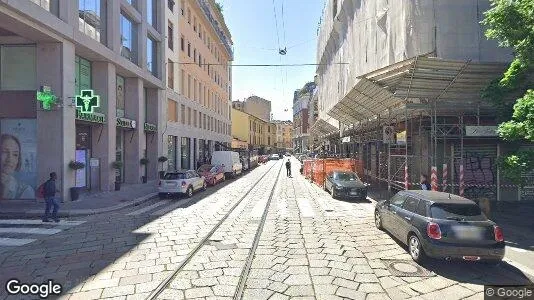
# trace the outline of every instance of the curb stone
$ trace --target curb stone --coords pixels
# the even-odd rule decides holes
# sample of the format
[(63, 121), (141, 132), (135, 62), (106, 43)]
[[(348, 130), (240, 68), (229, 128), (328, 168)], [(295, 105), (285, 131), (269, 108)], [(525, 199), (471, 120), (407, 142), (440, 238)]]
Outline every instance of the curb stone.
[[(158, 193), (154, 192), (141, 197), (136, 198), (130, 201), (112, 206), (108, 207), (91, 209), (79, 209), (61, 210), (61, 205), (58, 213), (58, 217), (62, 217), (83, 216), (93, 215), (102, 213), (114, 211), (145, 202), (152, 199), (157, 198)], [(42, 210), (33, 209), (25, 211), (6, 211), (0, 212), (0, 218), (21, 218), (38, 217), (42, 217), (44, 211), (44, 207)]]

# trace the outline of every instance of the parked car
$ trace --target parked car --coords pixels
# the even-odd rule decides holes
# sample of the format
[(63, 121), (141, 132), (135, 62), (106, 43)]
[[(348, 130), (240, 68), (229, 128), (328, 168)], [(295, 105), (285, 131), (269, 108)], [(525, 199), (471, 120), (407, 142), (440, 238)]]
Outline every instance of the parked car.
[(250, 163), (249, 165), (250, 169), (257, 167), (259, 162), (259, 156), (257, 155), (252, 155), (250, 158)]
[(240, 156), (240, 161), (242, 165), (243, 169), (243, 171), (246, 171), (250, 169), (250, 166), (248, 157), (246, 157), (242, 156), (241, 158)]
[(484, 261), (492, 263), (498, 263), (503, 259), (505, 252), (505, 243), (502, 229), (484, 215), (474, 201), (459, 196), (437, 191), (423, 191), (400, 191), (390, 199), (378, 203), (375, 210), (375, 224), (377, 228), (386, 230), (408, 246), (408, 250), (413, 260), (419, 262), (427, 258), (443, 258), (447, 260), (456, 259), (467, 261)]
[(280, 158), (281, 157), (277, 154), (272, 154), (269, 156), (269, 160), (279, 160)]
[(204, 164), (197, 171), (197, 172), (200, 176), (204, 177), (207, 184), (212, 186), (215, 185), (220, 182), (225, 181), (225, 177), (224, 170), (221, 166), (218, 165)]
[(163, 199), (168, 196), (174, 196), (184, 194), (188, 197), (192, 197), (193, 193), (199, 190), (205, 190), (207, 186), (204, 178), (199, 175), (196, 171), (192, 170), (181, 170), (173, 172), (169, 172), (165, 174), (163, 179), (159, 181), (158, 191), (160, 199)]
[(259, 163), (265, 163), (269, 160), (269, 156), (265, 155), (261, 155), (258, 160)]
[(360, 200), (365, 200), (367, 196), (367, 184), (361, 181), (355, 172), (345, 171), (333, 171), (328, 174), (325, 179), (324, 184), (324, 190), (329, 191), (334, 199), (338, 197), (344, 198), (348, 198)]
[(214, 151), (212, 155), (211, 162), (212, 165), (221, 165), (223, 168), (226, 176), (234, 176), (238, 175), (242, 173), (243, 167), (240, 161), (239, 153), (234, 151)]

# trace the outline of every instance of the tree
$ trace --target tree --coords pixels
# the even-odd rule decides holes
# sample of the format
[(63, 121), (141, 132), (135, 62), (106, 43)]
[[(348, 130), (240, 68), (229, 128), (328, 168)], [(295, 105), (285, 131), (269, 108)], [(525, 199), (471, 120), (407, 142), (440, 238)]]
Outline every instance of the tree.
[[(534, 62), (534, 0), (491, 0), (491, 7), (485, 14), (485, 18), (482, 23), (487, 26), (486, 35), (487, 39), (494, 39), (499, 42), (499, 46), (510, 48), (514, 51), (514, 58), (509, 67), (502, 77), (492, 82), (483, 92), (482, 96), (490, 102), (497, 108), (498, 118), (501, 123), (498, 130), (499, 136), (506, 141), (525, 141), (534, 142), (534, 89), (534, 81), (529, 79)], [(513, 182), (521, 185), (525, 184), (522, 179), (521, 174), (534, 169), (534, 151), (524, 151), (504, 157), (500, 162), (504, 176)], [(505, 96), (517, 93), (524, 95), (513, 104), (506, 101)]]

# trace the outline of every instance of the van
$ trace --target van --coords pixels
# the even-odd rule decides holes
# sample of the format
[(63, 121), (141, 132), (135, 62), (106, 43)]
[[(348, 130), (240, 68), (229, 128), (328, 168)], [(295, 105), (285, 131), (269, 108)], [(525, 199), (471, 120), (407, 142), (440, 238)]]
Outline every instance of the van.
[(239, 153), (232, 151), (214, 151), (211, 158), (211, 165), (222, 165), (226, 176), (227, 175), (234, 176), (242, 173), (243, 166), (240, 161)]

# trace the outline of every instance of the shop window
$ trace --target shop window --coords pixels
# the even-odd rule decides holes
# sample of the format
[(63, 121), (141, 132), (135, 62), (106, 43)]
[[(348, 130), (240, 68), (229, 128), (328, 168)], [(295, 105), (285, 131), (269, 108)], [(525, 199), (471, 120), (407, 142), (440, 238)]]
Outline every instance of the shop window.
[(189, 169), (191, 168), (190, 163), (190, 149), (191, 151), (190, 144), (190, 138), (182, 137), (181, 142), (181, 168), (184, 169)]
[(169, 0), (167, 1), (169, 10), (172, 12), (175, 4), (175, 1), (173, 0)]
[(158, 20), (157, 13), (157, 6), (154, 0), (146, 0), (147, 18), (147, 20), (148, 24), (152, 25), (153, 28), (158, 29), (159, 29), (157, 25)]
[(157, 56), (158, 56), (157, 49), (157, 42), (153, 39), (151, 37), (147, 37), (147, 58), (146, 56), (147, 62), (147, 67), (148, 71), (152, 73), (155, 77), (158, 77), (157, 64), (158, 59)]
[(125, 115), (125, 93), (124, 95), (125, 88), (124, 90), (125, 84), (125, 80), (124, 78), (120, 76), (116, 76), (116, 98), (117, 96), (116, 105), (116, 116), (119, 117), (124, 117)]
[(181, 107), (181, 124), (184, 125), (186, 124), (186, 112), (185, 105), (182, 104)]
[(168, 87), (172, 89), (174, 89), (174, 62), (172, 62), (169, 58), (168, 63)]
[[(169, 20), (168, 25), (168, 34), (167, 32), (168, 38), (168, 45), (169, 49), (173, 50), (174, 46), (174, 32), (173, 28), (175, 27), (173, 25)], [(183, 44), (182, 46), (182, 51), (183, 49)]]
[[(85, 59), (75, 55), (75, 95), (79, 95), (81, 90), (91, 89), (92, 85), (92, 67), (91, 62)], [(96, 108), (97, 111), (100, 108)]]
[(0, 46), (0, 90), (35, 90), (37, 84), (36, 73), (36, 50), (35, 46), (6, 46)]

